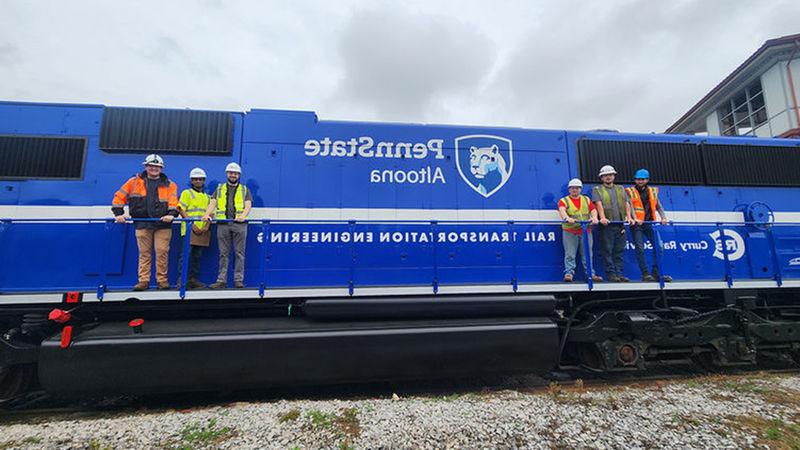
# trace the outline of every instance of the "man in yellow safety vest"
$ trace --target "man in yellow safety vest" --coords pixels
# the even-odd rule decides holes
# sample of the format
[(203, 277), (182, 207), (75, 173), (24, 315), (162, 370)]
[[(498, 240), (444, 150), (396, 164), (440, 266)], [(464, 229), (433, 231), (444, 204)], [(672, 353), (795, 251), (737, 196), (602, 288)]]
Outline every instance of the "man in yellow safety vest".
[(631, 280), (624, 276), (623, 256), (626, 245), (626, 239), (624, 223), (632, 225), (635, 223), (630, 214), (630, 202), (623, 187), (614, 183), (616, 172), (612, 166), (606, 165), (600, 169), (599, 176), (602, 183), (594, 187), (592, 191), (592, 200), (597, 208), (600, 225), (601, 251), (604, 261), (605, 271), (607, 280), (613, 282), (627, 282)]
[[(558, 212), (563, 222), (562, 227), (562, 238), (565, 255), (564, 260), (564, 282), (572, 282), (574, 278), (576, 252), (580, 257), (584, 272), (588, 275), (587, 262), (587, 256), (584, 251), (584, 234), (580, 222), (590, 222), (596, 225), (598, 221), (596, 208), (587, 196), (581, 195), (582, 181), (576, 178), (569, 181), (568, 186), (569, 195), (561, 199), (558, 203)], [(588, 240), (589, 252), (588, 257), (591, 257), (593, 244), (590, 226), (587, 226), (586, 236)], [(604, 281), (600, 276), (593, 274), (591, 279), (595, 282)]]
[[(655, 239), (651, 223), (656, 221), (656, 212), (661, 218), (660, 223), (665, 226), (668, 222), (664, 209), (658, 199), (658, 188), (649, 186), (649, 171), (645, 169), (639, 169), (634, 176), (634, 186), (626, 189), (633, 208), (635, 223), (631, 228), (635, 247), (637, 261), (642, 274), (642, 281), (656, 281), (659, 277), (659, 269), (656, 256), (657, 246), (661, 246), (663, 252), (663, 245)], [(650, 241), (653, 251), (653, 260), (652, 271), (649, 272), (644, 252), (644, 237)], [(672, 281), (671, 276), (663, 275), (664, 282)]]
[(208, 287), (215, 289), (227, 288), (229, 257), (231, 246), (233, 247), (235, 255), (234, 288), (243, 288), (245, 257), (245, 250), (247, 234), (247, 225), (246, 221), (252, 207), (252, 195), (249, 188), (240, 183), (241, 167), (233, 161), (226, 166), (227, 182), (218, 184), (214, 195), (209, 203), (204, 220), (210, 221), (213, 215), (214, 219), (225, 221), (218, 224), (217, 229), (217, 237), (220, 255), (219, 266), (219, 273), (216, 282)]
[[(209, 195), (205, 192), (206, 172), (201, 168), (193, 168), (190, 173), (191, 188), (182, 191), (178, 205), (179, 213), (182, 218), (193, 218), (202, 219), (207, 211), (210, 199)], [(190, 245), (186, 289), (201, 289), (207, 287), (198, 278), (200, 262), (204, 249), (210, 245), (210, 227), (208, 222), (200, 220), (191, 223)], [(179, 272), (178, 285), (180, 287), (184, 256), (183, 251), (184, 246), (180, 245), (181, 251), (178, 268)], [(187, 230), (187, 223), (181, 223), (181, 236), (185, 237)]]

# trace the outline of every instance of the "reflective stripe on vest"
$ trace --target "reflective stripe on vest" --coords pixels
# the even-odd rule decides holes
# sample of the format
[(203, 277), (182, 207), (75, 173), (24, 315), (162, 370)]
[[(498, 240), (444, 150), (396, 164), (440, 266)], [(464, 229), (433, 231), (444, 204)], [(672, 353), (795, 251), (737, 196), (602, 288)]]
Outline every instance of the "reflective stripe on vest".
[[(204, 216), (210, 201), (210, 196), (204, 192), (198, 192), (193, 189), (187, 189), (181, 195), (182, 200), (185, 192), (189, 192), (190, 199), (188, 203), (180, 203), (184, 211), (189, 218), (200, 218)], [(193, 226), (196, 224), (200, 229), (204, 229), (208, 224), (202, 221), (192, 222)], [(181, 224), (181, 235), (184, 236), (186, 232), (186, 222)]]
[[(590, 217), (589, 198), (581, 194), (580, 199), (580, 207), (576, 208), (570, 196), (566, 196), (562, 200), (566, 206), (566, 212), (567, 216), (576, 220), (577, 221), (588, 221)], [(567, 223), (562, 223), (562, 230), (571, 230), (580, 229), (581, 225), (578, 223), (573, 224)]]
[[(216, 195), (217, 203), (216, 219), (221, 220), (226, 220), (227, 191), (228, 183), (224, 183), (217, 187)], [(241, 183), (239, 183), (234, 194), (234, 204), (235, 214), (238, 215), (244, 211), (244, 201), (246, 189)]]
[(617, 199), (617, 207), (619, 215), (619, 219), (612, 216), (609, 212), (613, 212), (611, 209), (612, 203), (610, 194), (607, 189), (602, 186), (598, 188), (606, 218), (610, 220), (625, 220), (626, 215), (625, 212), (625, 191), (621, 186), (615, 185), (613, 186)]
[[(638, 191), (635, 187), (625, 188), (630, 196), (632, 205), (634, 210), (635, 219), (641, 221), (645, 221), (645, 211), (643, 203)], [(649, 201), (651, 206), (652, 220), (655, 220), (658, 200), (658, 187), (647, 187)]]

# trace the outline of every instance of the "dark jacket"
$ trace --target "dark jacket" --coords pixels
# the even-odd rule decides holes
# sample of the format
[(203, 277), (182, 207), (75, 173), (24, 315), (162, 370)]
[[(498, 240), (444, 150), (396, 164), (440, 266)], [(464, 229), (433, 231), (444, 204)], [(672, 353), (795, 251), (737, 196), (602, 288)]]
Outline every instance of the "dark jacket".
[(112, 211), (116, 217), (124, 214), (124, 205), (128, 203), (130, 216), (134, 218), (159, 218), (169, 214), (177, 218), (178, 210), (177, 185), (162, 173), (158, 181), (158, 201), (155, 205), (154, 211), (148, 213), (148, 204), (146, 182), (146, 171), (135, 175), (125, 182), (115, 194), (112, 203)]

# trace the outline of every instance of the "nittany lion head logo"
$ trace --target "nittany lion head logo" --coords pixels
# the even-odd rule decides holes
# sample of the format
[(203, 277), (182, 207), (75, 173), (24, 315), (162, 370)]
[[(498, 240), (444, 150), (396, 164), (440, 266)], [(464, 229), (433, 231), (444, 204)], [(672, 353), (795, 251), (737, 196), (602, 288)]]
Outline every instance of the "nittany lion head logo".
[(513, 167), (512, 144), (511, 140), (497, 136), (487, 135), (469, 135), (455, 138), (455, 145), (456, 163), (458, 170), (465, 182), (477, 192), (487, 198), (499, 190), (509, 179)]

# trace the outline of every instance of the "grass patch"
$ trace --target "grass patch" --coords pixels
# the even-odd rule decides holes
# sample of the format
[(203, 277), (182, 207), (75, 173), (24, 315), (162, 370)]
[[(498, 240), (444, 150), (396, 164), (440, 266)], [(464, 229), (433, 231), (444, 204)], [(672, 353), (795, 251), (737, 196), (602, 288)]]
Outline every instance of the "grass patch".
[(688, 415), (680, 414), (673, 414), (672, 420), (675, 424), (693, 427), (697, 427), (702, 425), (702, 421), (698, 419)]
[(316, 409), (309, 410), (305, 415), (313, 429), (332, 430), (336, 438), (341, 440), (337, 448), (344, 449), (350, 449), (352, 440), (360, 435), (361, 431), (360, 422), (358, 418), (359, 412), (358, 408), (344, 408), (337, 414), (324, 412)]
[(728, 418), (727, 425), (730, 428), (742, 432), (755, 435), (759, 437), (758, 444), (771, 449), (786, 450), (795, 450), (800, 449), (800, 425), (795, 423), (791, 423), (778, 419), (769, 420), (759, 416), (737, 416)]
[(769, 389), (761, 384), (748, 380), (743, 381), (727, 380), (720, 383), (720, 386), (727, 390), (742, 394), (762, 394), (768, 391)]
[(312, 409), (306, 413), (306, 416), (309, 420), (313, 428), (332, 428), (336, 418), (335, 414), (323, 412), (316, 409)]
[(4, 450), (16, 447), (27, 444), (40, 444), (44, 441), (41, 437), (35, 436), (29, 436), (24, 438), (20, 441), (10, 440), (12, 441), (6, 441), (0, 442), (0, 450)]
[(279, 423), (284, 423), (297, 420), (300, 416), (301, 414), (299, 410), (300, 409), (293, 409), (289, 411), (280, 415), (278, 419)]
[(193, 449), (196, 446), (206, 446), (219, 443), (231, 437), (233, 430), (229, 427), (219, 427), (215, 418), (208, 420), (205, 424), (193, 423), (185, 426), (180, 433), (180, 444), (177, 448), (183, 450)]
[(96, 440), (92, 439), (88, 444), (88, 448), (91, 450), (112, 450), (113, 446), (109, 444), (104, 444)]

